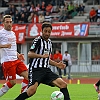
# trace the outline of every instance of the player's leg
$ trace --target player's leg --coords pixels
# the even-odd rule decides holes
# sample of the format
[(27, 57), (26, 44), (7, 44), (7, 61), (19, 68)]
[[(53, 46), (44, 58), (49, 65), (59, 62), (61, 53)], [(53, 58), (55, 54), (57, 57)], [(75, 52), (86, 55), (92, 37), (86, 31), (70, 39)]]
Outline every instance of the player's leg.
[(71, 65), (68, 65), (68, 79), (71, 79), (71, 74), (70, 76), (71, 70)]
[(27, 90), (28, 86), (28, 72), (27, 68), (24, 63), (19, 60), (18, 59), (17, 63), (18, 61), (17, 66), (18, 64), (17, 68), (17, 72), (16, 72), (18, 75), (23, 77), (25, 79), (22, 80), (21, 87), (21, 93), (25, 92)]
[(3, 71), (5, 78), (9, 81), (4, 84), (3, 85), (1, 89), (0, 90), (0, 96), (2, 96), (11, 88), (16, 84), (16, 72), (15, 68), (17, 68), (13, 65), (12, 64), (11, 62), (7, 62), (2, 64)]
[(15, 100), (25, 100), (25, 99), (30, 97), (31, 96), (35, 94), (38, 86), (41, 82), (42, 78), (43, 80), (44, 78), (45, 74), (44, 76), (45, 72), (44, 73), (40, 67), (40, 70), (36, 69), (33, 69), (36, 71), (32, 71), (31, 67), (30, 69), (29, 67), (29, 87), (26, 92), (23, 93), (18, 96)]
[(66, 66), (64, 69), (64, 76), (66, 76)]
[[(66, 82), (61, 79), (63, 78), (59, 78), (59, 76), (51, 71), (52, 70), (48, 69), (47, 74), (45, 77), (47, 78), (45, 78), (43, 83), (51, 86), (56, 86), (60, 88), (60, 90), (64, 95), (64, 100), (70, 100), (69, 91), (68, 93), (67, 84)], [(46, 79), (46, 80), (45, 81), (45, 79)]]
[(55, 84), (55, 86), (59, 87), (61, 92), (64, 94), (64, 100), (70, 100), (69, 92), (68, 91), (67, 87), (67, 83), (60, 78), (58, 78), (52, 82), (54, 83), (52, 84)]
[(25, 71), (23, 72), (19, 75), (24, 77), (24, 79), (22, 80), (21, 87), (21, 93), (25, 92), (27, 90), (28, 86), (28, 71)]
[(99, 93), (100, 92), (99, 88), (100, 82), (100, 80), (99, 80), (93, 85), (97, 92)]
[(38, 86), (38, 82), (35, 82), (35, 84), (29, 87), (26, 92), (24, 92), (21, 94), (15, 99), (13, 100), (24, 100), (30, 97), (35, 94)]

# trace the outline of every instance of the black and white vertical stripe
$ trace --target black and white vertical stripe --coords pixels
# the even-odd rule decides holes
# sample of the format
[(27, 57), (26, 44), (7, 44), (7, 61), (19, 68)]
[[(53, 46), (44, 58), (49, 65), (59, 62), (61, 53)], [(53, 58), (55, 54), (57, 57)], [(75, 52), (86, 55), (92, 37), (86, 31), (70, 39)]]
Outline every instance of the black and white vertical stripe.
[[(49, 54), (50, 55), (52, 51), (52, 44), (50, 39), (47, 41), (46, 41), (40, 36), (34, 40), (33, 43), (33, 44), (35, 47), (33, 50), (35, 53), (43, 55), (45, 52), (46, 50)], [(39, 68), (37, 67), (44, 68), (48, 68), (49, 66), (49, 59), (51, 58), (47, 57), (49, 58), (36, 58), (32, 59), (31, 66), (33, 68)]]

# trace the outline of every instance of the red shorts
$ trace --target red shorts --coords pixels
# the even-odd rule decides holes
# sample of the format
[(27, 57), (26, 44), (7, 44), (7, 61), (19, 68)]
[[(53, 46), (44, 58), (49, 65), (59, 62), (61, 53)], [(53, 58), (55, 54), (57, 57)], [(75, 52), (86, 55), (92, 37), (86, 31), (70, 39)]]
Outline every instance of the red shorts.
[(16, 74), (19, 75), (24, 71), (27, 71), (28, 70), (24, 63), (23, 62), (19, 60), (14, 60), (16, 61), (11, 61), (5, 62), (2, 64), (3, 70), (4, 75), (7, 80), (12, 80), (16, 79)]

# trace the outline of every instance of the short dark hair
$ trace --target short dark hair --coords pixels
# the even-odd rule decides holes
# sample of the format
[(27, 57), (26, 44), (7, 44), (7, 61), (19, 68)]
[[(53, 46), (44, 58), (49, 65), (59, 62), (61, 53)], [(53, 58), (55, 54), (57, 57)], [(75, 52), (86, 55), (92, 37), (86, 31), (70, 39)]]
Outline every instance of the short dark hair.
[(65, 51), (65, 53), (68, 53), (68, 51)]
[(12, 18), (12, 16), (10, 15), (7, 15), (3, 16), (3, 23), (5, 20), (5, 18)]
[(51, 23), (47, 22), (44, 22), (42, 25), (42, 32), (45, 27), (50, 27), (52, 31), (52, 27)]

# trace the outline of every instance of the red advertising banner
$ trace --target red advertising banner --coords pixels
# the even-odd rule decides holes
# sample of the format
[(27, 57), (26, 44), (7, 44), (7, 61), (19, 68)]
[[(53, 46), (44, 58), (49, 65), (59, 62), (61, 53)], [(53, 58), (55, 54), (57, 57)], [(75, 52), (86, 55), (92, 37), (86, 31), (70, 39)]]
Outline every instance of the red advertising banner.
[[(89, 27), (89, 23), (56, 23), (58, 24), (54, 23), (56, 24), (52, 24), (52, 31), (51, 36), (64, 37), (74, 37), (79, 36), (80, 37), (81, 36), (85, 37), (83, 36), (88, 36)], [(31, 24), (27, 27), (29, 27), (28, 34), (28, 36), (36, 36), (41, 35), (41, 24)]]
[(25, 42), (26, 30), (26, 24), (13, 24), (13, 28), (12, 29), (15, 33), (16, 35), (17, 43), (24, 43)]
[[(13, 30), (15, 32), (17, 41), (15, 42), (20, 43), (21, 43), (21, 44), (25, 42), (26, 30), (26, 24), (13, 24), (12, 28), (12, 32)], [(0, 29), (4, 28), (3, 27), (2, 23), (1, 25), (0, 23)]]

